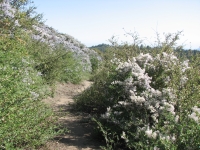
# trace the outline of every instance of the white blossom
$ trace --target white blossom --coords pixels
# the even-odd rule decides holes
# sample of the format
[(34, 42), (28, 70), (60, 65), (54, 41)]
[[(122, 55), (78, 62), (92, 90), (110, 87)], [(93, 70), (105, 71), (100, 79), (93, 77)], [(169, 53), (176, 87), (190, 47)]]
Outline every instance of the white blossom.
[(189, 115), (187, 116), (192, 119), (196, 122), (200, 121), (199, 120), (200, 110), (200, 108), (199, 108), (196, 106), (195, 105), (192, 109), (192, 113)]
[(153, 134), (152, 129), (150, 129), (148, 128), (145, 132), (145, 133), (147, 136), (147, 137), (151, 138), (152, 136), (152, 132)]
[(37, 100), (37, 99), (39, 96), (39, 94), (35, 92), (30, 91), (32, 92), (29, 93), (31, 93), (33, 100)]
[(160, 150), (160, 147), (159, 149), (156, 145), (153, 150)]
[(193, 112), (196, 112), (200, 114), (200, 108), (199, 108), (196, 106), (195, 105), (192, 109)]
[(18, 21), (19, 20), (15, 20), (14, 24), (16, 25), (14, 26), (21, 26)]
[(111, 111), (111, 107), (108, 107), (106, 113), (101, 115), (102, 118), (107, 119), (110, 117)]
[(149, 64), (149, 63), (153, 61), (153, 60), (152, 56), (148, 53), (146, 54), (140, 53), (139, 56), (138, 55), (136, 59), (137, 61), (140, 66), (144, 65), (145, 68), (147, 64), (148, 66)]
[(184, 72), (188, 69), (190, 68), (188, 63), (189, 61), (190, 60), (185, 60), (182, 64), (182, 72)]
[(185, 76), (182, 76), (181, 79), (180, 83), (182, 87), (188, 80), (189, 79)]
[(140, 105), (145, 102), (145, 98), (140, 96), (135, 96), (137, 95), (133, 94), (130, 96), (130, 99), (138, 105)]
[(179, 116), (177, 114), (175, 117), (175, 121), (177, 124), (179, 120)]
[(195, 112), (191, 112), (193, 113), (187, 116), (192, 119), (197, 122), (198, 122), (198, 117)]
[(145, 133), (149, 139), (150, 138), (156, 139), (158, 135), (159, 132), (157, 131), (153, 132), (153, 130), (148, 128), (150, 127), (148, 126), (145, 132)]
[(127, 142), (129, 142), (128, 138), (126, 136), (125, 132), (123, 130), (121, 137), (123, 139)]
[(176, 141), (176, 138), (174, 134), (171, 138), (171, 139), (173, 142)]
[(37, 72), (37, 76), (42, 76), (43, 74), (41, 72)]

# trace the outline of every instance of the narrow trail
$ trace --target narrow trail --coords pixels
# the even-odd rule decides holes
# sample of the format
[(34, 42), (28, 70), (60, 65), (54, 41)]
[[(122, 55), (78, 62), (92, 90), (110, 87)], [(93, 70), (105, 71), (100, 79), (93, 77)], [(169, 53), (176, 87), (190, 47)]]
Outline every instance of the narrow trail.
[(72, 110), (71, 104), (74, 102), (73, 97), (83, 91), (91, 85), (91, 82), (87, 81), (85, 81), (80, 84), (76, 85), (70, 83), (66, 84), (58, 84), (56, 87), (56, 92), (54, 97), (52, 98), (50, 97), (44, 100), (44, 102), (50, 105), (58, 115), (59, 119), (59, 121), (63, 127), (65, 127), (71, 131), (58, 137), (57, 137), (52, 141), (49, 142), (43, 147), (39, 150), (99, 150), (100, 148), (100, 143), (99, 142), (94, 140), (91, 134), (92, 128), (90, 127), (88, 115), (74, 113), (70, 110)]

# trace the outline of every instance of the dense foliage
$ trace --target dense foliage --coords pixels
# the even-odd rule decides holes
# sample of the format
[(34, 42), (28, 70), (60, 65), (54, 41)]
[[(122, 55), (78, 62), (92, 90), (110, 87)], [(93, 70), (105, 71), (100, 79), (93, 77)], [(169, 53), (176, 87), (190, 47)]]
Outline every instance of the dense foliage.
[(32, 61), (29, 56), (27, 51), (27, 47), (26, 43), (22, 44), (17, 40), (8, 36), (2, 36), (0, 43), (0, 58), (1, 56), (0, 65), (1, 72), (0, 75), (0, 87), (1, 85), (0, 94), (0, 109), (0, 125), (0, 143), (1, 149), (11, 149), (15, 147), (32, 146), (36, 146), (41, 144), (49, 138), (50, 138), (55, 134), (54, 127), (55, 129), (53, 114), (50, 108), (48, 108), (39, 100), (44, 97), (47, 93), (47, 88), (44, 83), (39, 73), (33, 68)]
[(115, 50), (112, 51), (104, 57), (106, 63), (99, 72), (94, 79), (94, 83), (92, 87), (86, 91), (77, 98), (77, 109), (93, 114), (94, 114), (94, 120), (97, 124), (97, 128), (105, 140), (107, 146), (103, 149), (115, 149), (119, 148), (124, 149), (152, 149), (156, 150), (161, 149), (199, 149), (200, 143), (200, 130), (199, 126), (200, 104), (200, 80), (199, 76), (200, 72), (200, 58), (199, 54), (191, 55), (189, 60), (182, 57), (177, 57), (174, 52), (174, 47), (179, 35), (178, 33), (176, 34), (170, 34), (166, 36), (166, 40), (156, 47), (151, 51), (147, 50), (141, 51), (137, 45), (130, 45), (115, 46)]
[(104, 53), (101, 54), (103, 62), (99, 62), (100, 58), (93, 51), (90, 58), (85, 52), (89, 53), (88, 49), (70, 37), (66, 35), (59, 34), (52, 29), (44, 25), (41, 21), (41, 15), (35, 12), (35, 8), (29, 0), (0, 0), (0, 112), (0, 149), (27, 149), (36, 148), (57, 134), (55, 122), (56, 118), (52, 110), (40, 100), (53, 93), (55, 82), (70, 82), (77, 83), (84, 77), (88, 70), (95, 74), (92, 79), (94, 83), (91, 88), (87, 90), (77, 97), (76, 104), (77, 109), (93, 114), (93, 119), (97, 126), (97, 130), (105, 140), (107, 146), (101, 148), (108, 149), (114, 149), (118, 148), (125, 149), (199, 149), (200, 143), (200, 130), (199, 126), (200, 104), (200, 57), (198, 52), (187, 52), (174, 48), (180, 34), (168, 34), (165, 41), (154, 47), (146, 47), (142, 46), (137, 37), (133, 37), (135, 42), (131, 45), (126, 44), (120, 45), (113, 41), (113, 46), (102, 45)]
[(57, 120), (52, 110), (41, 101), (43, 99), (53, 93), (53, 88), (56, 81), (78, 83), (82, 78), (84, 74), (82, 70), (83, 67), (77, 59), (61, 44), (55, 44), (54, 48), (43, 42), (33, 39), (32, 36), (36, 31), (34, 30), (33, 25), (40, 24), (41, 19), (41, 15), (39, 15), (34, 12), (35, 8), (26, 0), (17, 0), (13, 1), (5, 0), (1, 0), (0, 3), (0, 149), (31, 149), (36, 148), (61, 132), (57, 130), (58, 126), (56, 123)]

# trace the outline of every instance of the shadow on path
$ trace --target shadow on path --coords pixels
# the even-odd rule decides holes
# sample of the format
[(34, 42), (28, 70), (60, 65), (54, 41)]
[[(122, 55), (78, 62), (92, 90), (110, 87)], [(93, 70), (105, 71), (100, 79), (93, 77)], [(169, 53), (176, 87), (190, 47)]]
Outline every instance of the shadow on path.
[(46, 144), (44, 148), (40, 149), (41, 150), (94, 150), (100, 150), (100, 145), (104, 145), (101, 142), (96, 139), (95, 138), (92, 134), (93, 128), (89, 117), (88, 114), (79, 114), (74, 112), (71, 104), (75, 103), (74, 102), (73, 97), (75, 96), (91, 85), (91, 82), (85, 81), (84, 82), (78, 85), (70, 84), (61, 84), (57, 85), (56, 93), (55, 94), (54, 98), (49, 98), (43, 101), (47, 103), (52, 107), (59, 118), (59, 122), (61, 126), (61, 128), (70, 130), (68, 131), (70, 132), (66, 132), (62, 135), (56, 137), (51, 141)]

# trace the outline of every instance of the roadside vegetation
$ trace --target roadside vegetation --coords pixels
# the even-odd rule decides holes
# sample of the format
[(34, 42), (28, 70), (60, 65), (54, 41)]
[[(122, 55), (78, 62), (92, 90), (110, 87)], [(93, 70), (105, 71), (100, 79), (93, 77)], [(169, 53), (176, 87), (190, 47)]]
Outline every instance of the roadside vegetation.
[(35, 8), (28, 0), (10, 1), (11, 5), (6, 1), (2, 0), (0, 2), (0, 149), (4, 150), (19, 149), (37, 149), (39, 146), (62, 132), (59, 128), (56, 117), (51, 109), (41, 101), (48, 96), (53, 96), (55, 83), (58, 82), (66, 82), (79, 83), (87, 73), (82, 70), (83, 67), (77, 58), (74, 57), (72, 53), (66, 50), (63, 45), (58, 44), (53, 48), (43, 42), (31, 38), (33, 33), (36, 32), (32, 27), (42, 22), (42, 18), (40, 14), (35, 13)]
[(159, 150), (176, 149), (199, 149), (200, 145), (200, 130), (199, 126), (200, 108), (200, 53), (191, 51), (186, 52), (181, 50), (176, 44), (181, 32), (165, 35), (165, 40), (156, 42), (155, 47), (141, 47), (141, 42), (137, 34), (132, 34), (134, 44), (119, 44), (114, 39), (110, 42), (114, 45), (105, 48), (107, 49), (102, 52), (103, 62), (99, 68), (97, 74), (92, 78), (94, 82), (91, 87), (76, 98), (76, 110), (83, 111), (92, 114), (92, 119), (96, 126), (96, 134), (104, 140), (106, 144), (102, 149), (145, 149)]
[[(81, 80), (90, 78), (93, 82), (92, 86), (76, 97), (74, 108), (78, 111), (86, 112), (92, 116), (92, 121), (97, 135), (105, 141), (106, 146), (102, 146), (102, 149), (151, 149), (156, 150), (163, 149), (199, 149), (200, 145), (200, 129), (199, 125), (200, 121), (200, 55), (198, 51), (183, 51), (176, 43), (180, 36), (180, 32), (173, 34), (167, 34), (164, 41), (158, 41), (156, 45), (152, 47), (143, 45), (137, 34), (130, 34), (133, 38), (134, 43), (130, 44), (125, 43), (119, 44), (114, 38), (110, 41), (113, 46), (103, 45), (99, 45), (99, 49), (89, 57), (84, 53), (77, 50), (78, 47), (89, 53), (90, 51), (69, 36), (64, 35), (54, 36), (49, 34), (50, 27), (43, 32), (44, 28), (37, 26), (45, 24), (42, 21), (42, 15), (36, 13), (35, 8), (29, 0), (9, 0), (10, 4), (5, 0), (0, 0), (0, 149), (4, 150), (11, 149), (36, 149), (66, 129), (59, 129), (57, 122), (57, 118), (52, 109), (41, 101), (48, 96), (54, 96), (55, 82), (66, 82), (79, 83)], [(70, 43), (69, 51), (63, 43)], [(89, 61), (91, 66), (87, 67)], [(97, 53), (99, 57), (95, 57)]]

